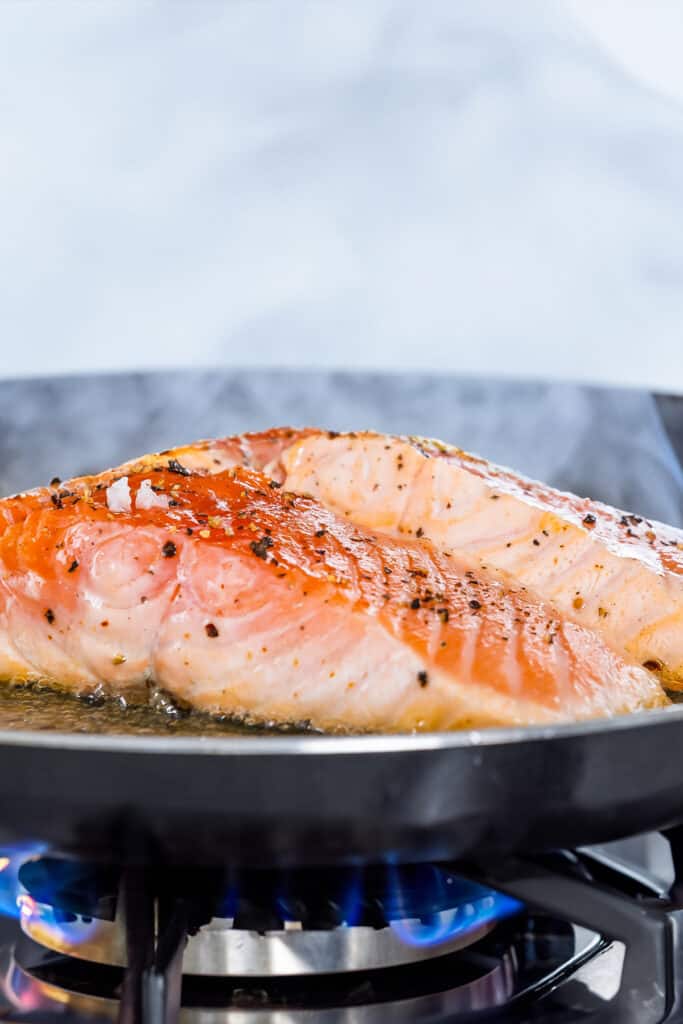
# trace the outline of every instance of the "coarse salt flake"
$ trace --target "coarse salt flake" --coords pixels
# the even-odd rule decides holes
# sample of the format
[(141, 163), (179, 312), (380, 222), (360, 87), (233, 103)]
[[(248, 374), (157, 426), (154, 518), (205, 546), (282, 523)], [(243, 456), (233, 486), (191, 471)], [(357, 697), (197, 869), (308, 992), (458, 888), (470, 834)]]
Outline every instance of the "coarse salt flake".
[(136, 496), (136, 509), (168, 508), (168, 499), (167, 495), (155, 492), (149, 479), (145, 479), (141, 483)]
[(108, 509), (114, 513), (131, 511), (131, 495), (127, 476), (123, 476), (106, 489), (106, 500)]

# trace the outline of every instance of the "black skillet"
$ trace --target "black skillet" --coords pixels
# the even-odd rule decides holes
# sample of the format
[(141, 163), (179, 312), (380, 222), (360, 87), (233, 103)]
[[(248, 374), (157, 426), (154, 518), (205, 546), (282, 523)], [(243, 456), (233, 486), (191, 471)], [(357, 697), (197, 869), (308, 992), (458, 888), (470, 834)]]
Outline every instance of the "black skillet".
[(247, 737), (152, 737), (0, 732), (0, 836), (5, 842), (30, 839), (48, 842), (63, 850), (108, 859), (162, 859), (193, 864), (232, 861), (254, 866), (352, 861), (448, 859), (596, 843), (683, 821), (683, 705), (588, 724), (419, 735), (343, 737), (276, 735)]

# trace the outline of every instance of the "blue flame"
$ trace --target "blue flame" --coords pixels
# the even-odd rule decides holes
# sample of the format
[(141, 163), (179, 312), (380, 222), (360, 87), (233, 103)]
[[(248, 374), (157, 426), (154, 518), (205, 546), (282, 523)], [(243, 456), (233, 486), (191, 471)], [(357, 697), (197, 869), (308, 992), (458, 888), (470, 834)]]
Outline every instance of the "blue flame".
[(0, 848), (0, 914), (20, 921), (22, 926), (31, 927), (39, 942), (42, 938), (47, 946), (53, 943), (63, 946), (76, 947), (91, 937), (97, 929), (97, 920), (87, 915), (71, 913), (38, 902), (25, 889), (18, 877), (21, 868), (29, 861), (38, 859), (48, 851), (45, 844), (34, 842)]
[(224, 918), (233, 919), (237, 913), (239, 892), (237, 882), (234, 878), (231, 878), (223, 894), (218, 912), (219, 916)]
[(89, 916), (63, 912), (58, 909), (42, 905), (25, 892), (21, 892), (17, 898), (20, 919), (25, 926), (31, 929), (29, 933), (39, 942), (52, 948), (65, 949), (74, 949), (90, 939), (97, 932), (98, 924), (96, 919)]
[[(444, 943), (519, 912), (524, 906), (513, 898), (433, 866), (426, 865), (420, 870), (418, 878), (419, 891), (416, 898), (414, 890), (407, 892), (405, 880), (400, 868), (390, 867), (388, 871), (389, 892), (387, 902), (389, 924), (393, 932), (405, 943), (412, 946), (431, 946)], [(415, 885), (414, 876), (410, 881)]]
[(363, 882), (361, 869), (352, 869), (348, 883), (341, 902), (341, 918), (342, 924), (351, 927), (361, 924), (362, 914)]
[(45, 849), (44, 845), (37, 843), (26, 843), (2, 848), (0, 852), (0, 914), (17, 919), (19, 918), (21, 909), (20, 902), (23, 890), (18, 878), (18, 874), (21, 867), (25, 862), (41, 855)]

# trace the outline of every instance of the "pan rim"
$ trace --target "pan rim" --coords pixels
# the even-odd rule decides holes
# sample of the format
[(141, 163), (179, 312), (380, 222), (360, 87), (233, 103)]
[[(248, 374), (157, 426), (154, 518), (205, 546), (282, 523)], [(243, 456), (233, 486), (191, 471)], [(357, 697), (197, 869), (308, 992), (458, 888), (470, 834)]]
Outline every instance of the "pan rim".
[(134, 754), (142, 756), (156, 755), (213, 756), (328, 756), (395, 753), (504, 746), (520, 743), (570, 739), (579, 736), (603, 735), (683, 720), (683, 704), (673, 704), (665, 707), (624, 714), (613, 718), (553, 724), (414, 733), (351, 735), (347, 736), (314, 734), (235, 736), (171, 736), (120, 734), (80, 733), (26, 730), (0, 730), (0, 748), (7, 746), (31, 748)]

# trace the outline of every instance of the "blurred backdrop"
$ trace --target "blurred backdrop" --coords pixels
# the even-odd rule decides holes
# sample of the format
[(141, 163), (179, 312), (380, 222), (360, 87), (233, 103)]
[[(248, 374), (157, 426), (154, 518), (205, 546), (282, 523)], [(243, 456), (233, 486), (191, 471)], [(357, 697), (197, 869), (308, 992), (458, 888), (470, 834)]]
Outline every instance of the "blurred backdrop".
[(0, 340), (3, 376), (192, 364), (414, 368), (620, 382), (683, 392), (683, 247), (680, 242), (683, 207), (683, 7), (673, 3), (617, 4), (603, 0), (521, 0), (517, 3), (390, 0), (295, 3), (261, 0), (164, 3), (3, 0), (0, 6)]

